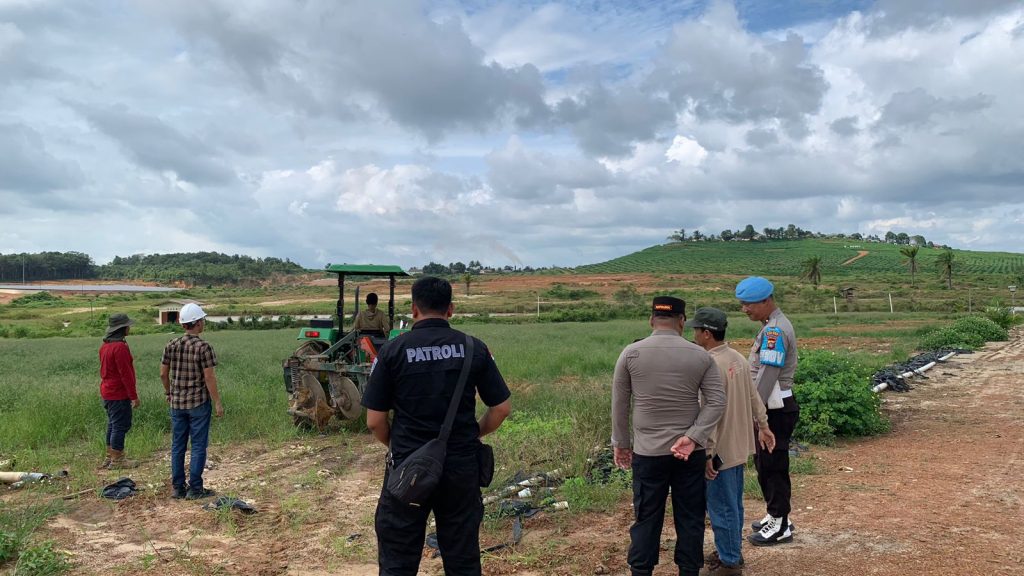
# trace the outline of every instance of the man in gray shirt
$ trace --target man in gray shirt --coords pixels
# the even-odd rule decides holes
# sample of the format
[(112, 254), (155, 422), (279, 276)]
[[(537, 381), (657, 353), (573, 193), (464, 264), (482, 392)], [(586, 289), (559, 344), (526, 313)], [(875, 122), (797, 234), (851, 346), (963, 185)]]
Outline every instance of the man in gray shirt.
[[(711, 356), (702, 348), (682, 338), (686, 303), (679, 298), (660, 296), (654, 298), (650, 323), (653, 330), (651, 336), (627, 346), (620, 355), (615, 368), (612, 393), (612, 442), (616, 466), (632, 470), (635, 521), (630, 530), (631, 542), (627, 560), (633, 576), (649, 576), (657, 564), (667, 496), (671, 492), (674, 521), (677, 537), (674, 556), (680, 576), (697, 576), (703, 562), (704, 517), (706, 504), (704, 470), (706, 457), (704, 447), (725, 410), (726, 398), (721, 373)], [(702, 408), (699, 393), (705, 400)]]

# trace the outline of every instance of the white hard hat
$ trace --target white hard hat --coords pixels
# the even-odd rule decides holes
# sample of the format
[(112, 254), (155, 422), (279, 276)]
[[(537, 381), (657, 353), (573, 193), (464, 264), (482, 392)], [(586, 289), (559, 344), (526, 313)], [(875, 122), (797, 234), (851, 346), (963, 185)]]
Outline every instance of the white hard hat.
[(179, 313), (179, 322), (183, 324), (195, 322), (205, 317), (207, 315), (198, 304), (192, 303), (188, 303), (183, 305)]

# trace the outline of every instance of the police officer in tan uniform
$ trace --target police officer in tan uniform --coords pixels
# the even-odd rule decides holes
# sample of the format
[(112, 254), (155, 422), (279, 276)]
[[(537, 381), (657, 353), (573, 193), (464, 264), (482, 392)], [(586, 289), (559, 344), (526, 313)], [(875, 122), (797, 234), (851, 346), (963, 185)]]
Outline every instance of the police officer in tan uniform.
[[(631, 542), (627, 560), (633, 576), (649, 576), (657, 565), (667, 497), (671, 493), (676, 539), (674, 558), (681, 576), (697, 576), (703, 562), (705, 499), (705, 445), (724, 412), (726, 400), (721, 372), (706, 350), (682, 338), (685, 315), (685, 302), (679, 298), (661, 296), (654, 298), (650, 324), (653, 330), (651, 336), (625, 347), (616, 364), (612, 392), (612, 442), (616, 466), (632, 470), (635, 521), (630, 530)], [(699, 395), (704, 397), (704, 405), (700, 404)]]
[(770, 452), (758, 446), (755, 456), (755, 464), (759, 483), (765, 499), (768, 514), (760, 521), (751, 525), (754, 532), (746, 539), (754, 545), (765, 546), (792, 541), (794, 527), (789, 518), (791, 507), (791, 484), (789, 472), (789, 443), (799, 417), (799, 407), (792, 393), (793, 378), (797, 365), (797, 343), (793, 326), (774, 301), (774, 285), (763, 277), (747, 277), (736, 286), (735, 293), (744, 313), (752, 320), (761, 323), (762, 327), (753, 344), (749, 358), (752, 376), (762, 401), (767, 405), (768, 424), (775, 437), (775, 449)]

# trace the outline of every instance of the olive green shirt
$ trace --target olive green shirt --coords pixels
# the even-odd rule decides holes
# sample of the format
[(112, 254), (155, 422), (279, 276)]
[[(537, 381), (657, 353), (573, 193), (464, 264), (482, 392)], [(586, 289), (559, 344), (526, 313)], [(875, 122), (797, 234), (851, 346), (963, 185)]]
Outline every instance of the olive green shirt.
[(363, 309), (358, 314), (354, 322), (353, 329), (359, 331), (380, 330), (385, 336), (390, 332), (391, 328), (387, 314), (378, 309), (371, 312), (369, 309)]
[[(637, 454), (645, 456), (671, 455), (671, 446), (684, 434), (701, 446), (705, 445), (725, 410), (726, 399), (721, 372), (708, 353), (702, 348), (688, 341), (672, 330), (655, 330), (649, 337), (627, 346), (619, 356), (614, 373), (612, 391), (612, 445), (618, 448), (631, 448)], [(703, 394), (704, 406), (698, 399)]]

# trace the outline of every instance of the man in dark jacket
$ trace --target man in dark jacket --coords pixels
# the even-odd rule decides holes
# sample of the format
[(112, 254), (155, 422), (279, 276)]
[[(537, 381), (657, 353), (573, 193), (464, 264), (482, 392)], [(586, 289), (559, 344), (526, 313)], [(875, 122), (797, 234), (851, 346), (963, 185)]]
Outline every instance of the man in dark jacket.
[[(472, 358), (466, 358), (466, 335), (450, 327), (448, 321), (453, 313), (451, 284), (440, 278), (424, 277), (412, 286), (413, 329), (383, 346), (375, 362), (362, 402), (367, 409), (367, 424), (376, 439), (390, 448), (390, 457), (396, 465), (425, 443), (438, 437), (464, 361), (472, 362), (469, 377), (458, 406), (448, 445), (442, 480), (430, 501), (424, 506), (406, 505), (392, 496), (384, 484), (375, 515), (380, 574), (390, 576), (415, 576), (422, 554), (427, 517), (433, 511), (437, 526), (437, 536), (445, 573), (452, 576), (477, 576), (481, 574), (479, 530), (483, 509), (479, 485), (480, 473), (477, 459), (482, 437), (496, 430), (511, 411), (510, 392), (484, 343), (476, 339)], [(478, 422), (475, 417), (475, 399), (477, 392), (488, 407)], [(392, 410), (395, 417), (389, 422), (388, 415)]]

